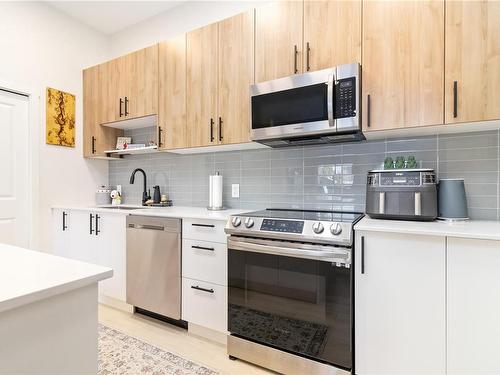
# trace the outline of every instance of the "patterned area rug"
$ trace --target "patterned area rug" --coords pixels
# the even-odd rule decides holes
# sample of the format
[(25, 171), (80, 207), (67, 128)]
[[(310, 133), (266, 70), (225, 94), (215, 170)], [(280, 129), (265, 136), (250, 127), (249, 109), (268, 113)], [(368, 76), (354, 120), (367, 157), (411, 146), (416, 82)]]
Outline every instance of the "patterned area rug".
[(141, 374), (152, 375), (218, 375), (218, 373), (208, 368), (146, 343), (140, 340), (108, 327), (100, 324), (99, 327), (99, 375), (137, 375)]

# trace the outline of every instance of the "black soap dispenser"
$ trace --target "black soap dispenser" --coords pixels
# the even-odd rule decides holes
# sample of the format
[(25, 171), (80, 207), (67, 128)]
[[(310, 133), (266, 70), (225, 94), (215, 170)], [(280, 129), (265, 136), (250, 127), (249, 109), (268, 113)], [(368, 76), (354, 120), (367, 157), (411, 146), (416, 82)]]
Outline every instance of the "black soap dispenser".
[(157, 185), (158, 186), (154, 186), (153, 201), (155, 203), (160, 203), (161, 199), (160, 187)]

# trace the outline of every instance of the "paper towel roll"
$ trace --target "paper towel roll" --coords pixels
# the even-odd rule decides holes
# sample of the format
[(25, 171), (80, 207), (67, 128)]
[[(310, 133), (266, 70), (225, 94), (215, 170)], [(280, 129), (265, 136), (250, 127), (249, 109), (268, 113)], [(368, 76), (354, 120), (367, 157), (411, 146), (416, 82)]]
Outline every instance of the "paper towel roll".
[(218, 173), (209, 177), (209, 209), (222, 209), (222, 205), (223, 183), (223, 177)]

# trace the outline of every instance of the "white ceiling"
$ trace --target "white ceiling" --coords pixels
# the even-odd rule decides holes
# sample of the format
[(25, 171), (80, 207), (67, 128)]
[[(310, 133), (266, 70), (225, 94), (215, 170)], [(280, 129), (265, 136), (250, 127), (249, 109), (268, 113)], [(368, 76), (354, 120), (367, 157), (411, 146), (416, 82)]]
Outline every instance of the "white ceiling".
[(172, 8), (186, 1), (182, 1), (47, 1), (47, 3), (74, 18), (98, 31), (108, 35), (113, 34), (119, 31)]

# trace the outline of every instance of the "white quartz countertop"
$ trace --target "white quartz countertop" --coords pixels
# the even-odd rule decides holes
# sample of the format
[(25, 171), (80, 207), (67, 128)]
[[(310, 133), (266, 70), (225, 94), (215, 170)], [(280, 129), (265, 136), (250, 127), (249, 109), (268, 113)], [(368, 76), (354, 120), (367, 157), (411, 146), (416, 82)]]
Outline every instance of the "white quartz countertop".
[[(227, 221), (230, 216), (240, 214), (245, 212), (254, 211), (253, 209), (229, 209), (217, 211), (211, 211), (204, 207), (191, 207), (183, 206), (161, 207), (149, 207), (143, 208), (142, 206), (134, 205), (122, 205), (120, 209), (115, 209), (105, 208), (113, 206), (53, 206), (54, 209), (80, 210), (104, 213), (114, 213), (128, 215), (154, 216), (159, 217), (166, 217), (190, 219), (205, 219), (223, 221)], [(126, 207), (139, 208), (139, 209), (126, 210)]]
[(9, 245), (0, 244), (0, 313), (4, 311), (25, 305), (73, 290), (81, 288), (111, 277), (113, 273), (112, 269), (56, 256)]
[(494, 221), (472, 220), (452, 223), (440, 221), (426, 222), (404, 221), (373, 219), (366, 216), (355, 225), (355, 230), (362, 231), (371, 231), (428, 235), (477, 239), (500, 240), (500, 222)]

